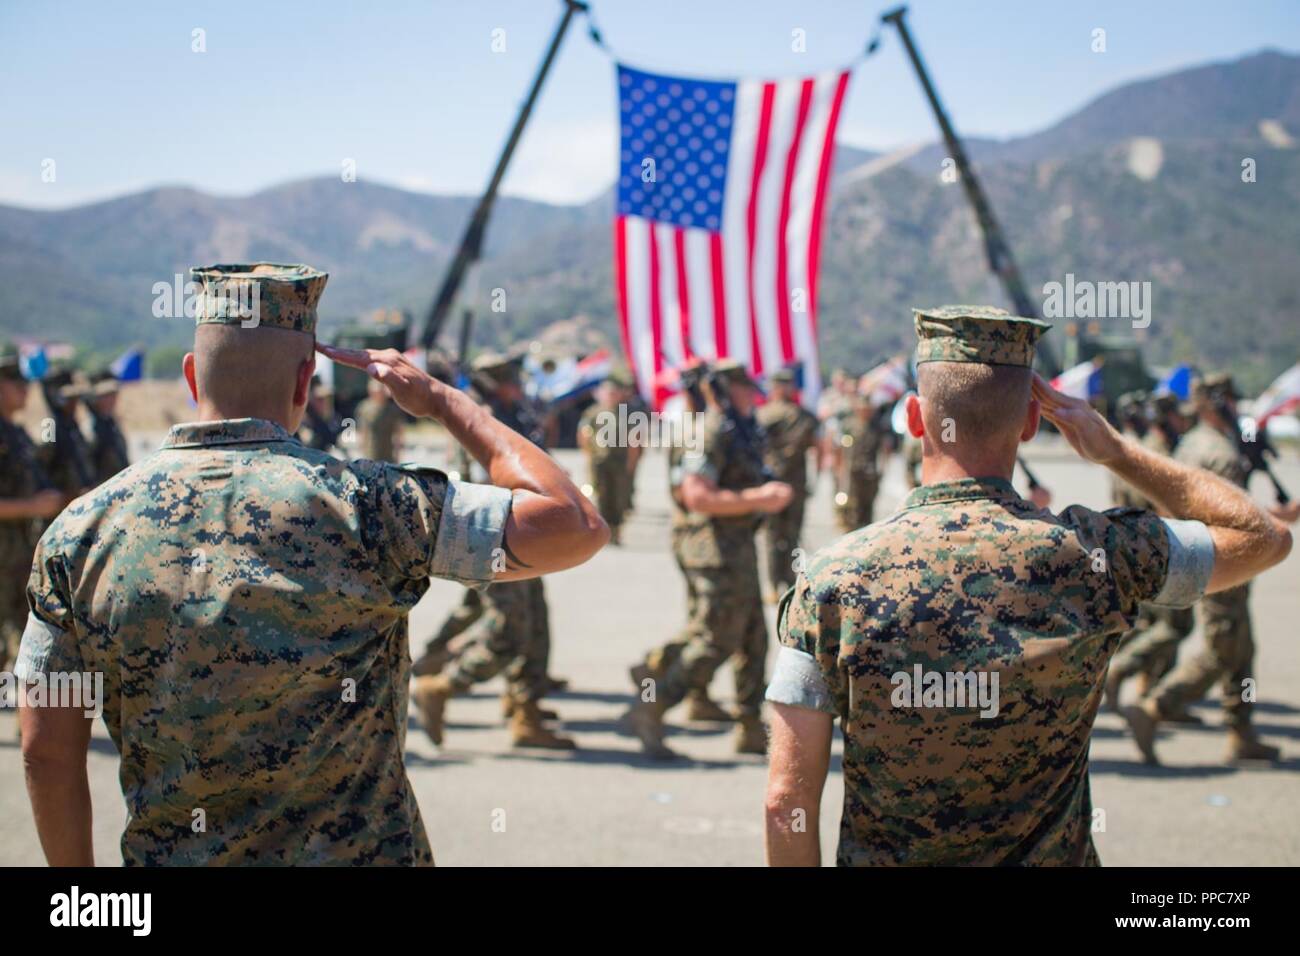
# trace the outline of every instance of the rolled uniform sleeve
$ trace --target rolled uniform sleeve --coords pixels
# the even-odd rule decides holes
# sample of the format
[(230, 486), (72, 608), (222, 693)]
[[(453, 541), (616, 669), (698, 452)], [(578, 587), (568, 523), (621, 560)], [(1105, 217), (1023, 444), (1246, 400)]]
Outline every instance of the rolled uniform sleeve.
[(13, 672), (20, 681), (34, 681), (54, 673), (79, 673), (85, 670), (73, 614), (70, 590), (61, 555), (51, 551), (48, 542), (58, 538), (58, 521), (46, 533), (36, 551), (27, 590), (29, 613)]
[(1214, 567), (1215, 551), (1213, 540), (1207, 527), (1200, 521), (1161, 519), (1165, 527), (1169, 548), (1168, 570), (1162, 587), (1149, 602), (1160, 607), (1179, 608), (1190, 607), (1204, 595)]
[(491, 582), (511, 507), (512, 495), (507, 489), (449, 479), (444, 472), (431, 468), (356, 462), (352, 466), (362, 471), (370, 503), (368, 524), (370, 545), (386, 570), (385, 575), (394, 591), (402, 591), (407, 582), (439, 577), (474, 587)]
[(824, 636), (827, 632), (822, 626), (822, 609), (806, 579), (802, 577), (784, 597), (778, 610), (778, 638), (780, 646), (774, 672), (766, 693), (767, 701), (822, 712), (836, 717), (843, 712), (843, 680), (837, 665), (838, 639), (825, 640)]
[(492, 580), (513, 498), (510, 491), (496, 486), (450, 481), (447, 486), (430, 568), (431, 576), (454, 580), (464, 584), (484, 584)]

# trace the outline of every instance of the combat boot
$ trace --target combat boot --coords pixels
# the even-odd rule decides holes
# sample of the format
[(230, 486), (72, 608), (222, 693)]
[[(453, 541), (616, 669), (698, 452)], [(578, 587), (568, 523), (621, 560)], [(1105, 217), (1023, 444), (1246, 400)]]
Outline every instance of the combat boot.
[(646, 659), (629, 668), (629, 675), (638, 697), (642, 694), (646, 686), (644, 681), (651, 680), (657, 686), (662, 680), (663, 675), (660, 669)]
[(1103, 701), (1104, 707), (1116, 713), (1120, 712), (1119, 698), (1122, 684), (1126, 676), (1117, 670), (1112, 664), (1108, 671), (1104, 684), (1104, 696)]
[(1249, 761), (1276, 762), (1280, 756), (1279, 748), (1262, 743), (1249, 726), (1241, 727), (1229, 726), (1228, 731), (1228, 741), (1227, 762)]
[(736, 717), (718, 704), (709, 697), (706, 691), (693, 691), (688, 697), (688, 705), (687, 716), (689, 721), (727, 723), (734, 722)]
[(415, 680), (410, 699), (415, 703), (421, 724), (433, 743), (440, 746), (443, 739), (443, 721), (446, 702), (455, 692), (448, 678), (442, 675), (420, 677)]
[(545, 725), (540, 708), (533, 701), (519, 701), (514, 708), (510, 723), (512, 746), (518, 747), (562, 750), (573, 750), (578, 747), (573, 739), (557, 735)]
[(655, 759), (664, 760), (672, 759), (679, 756), (664, 743), (663, 715), (666, 709), (658, 700), (646, 701), (638, 699), (624, 716), (623, 720), (628, 730), (639, 739), (645, 753)]
[[(508, 719), (512, 717), (516, 709), (517, 702), (514, 696), (509, 692), (504, 692), (501, 697), (502, 715), (504, 719)], [(558, 713), (552, 709), (542, 708), (539, 706), (539, 712), (543, 719), (548, 720), (554, 720), (558, 719)]]
[(745, 715), (740, 717), (735, 736), (735, 752), (742, 754), (765, 754), (767, 749), (767, 734), (766, 727), (760, 717), (753, 715)]
[(1154, 743), (1158, 721), (1142, 704), (1122, 708), (1121, 713), (1128, 725), (1145, 763), (1149, 765), (1159, 765), (1159, 761), (1154, 749)]
[(1170, 713), (1162, 718), (1165, 722), (1187, 726), (1204, 726), (1204, 720), (1200, 717), (1182, 708), (1178, 710)]
[(446, 647), (442, 646), (426, 653), (413, 663), (412, 673), (414, 677), (434, 676), (440, 673), (451, 659), (451, 654)]

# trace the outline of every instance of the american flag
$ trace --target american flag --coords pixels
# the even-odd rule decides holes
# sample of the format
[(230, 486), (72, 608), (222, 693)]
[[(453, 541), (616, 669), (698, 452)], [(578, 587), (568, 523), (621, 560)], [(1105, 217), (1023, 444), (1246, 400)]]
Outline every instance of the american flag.
[(620, 169), (614, 239), (616, 290), (625, 352), (643, 395), (658, 408), (669, 394), (663, 372), (690, 359), (737, 358), (757, 377), (796, 361), (804, 365), (804, 401), (814, 401), (820, 388), (817, 354), (816, 299), (817, 269), (837, 122), (848, 82), (848, 71), (777, 81), (714, 81), (655, 75), (619, 65), (617, 77), (621, 125)]

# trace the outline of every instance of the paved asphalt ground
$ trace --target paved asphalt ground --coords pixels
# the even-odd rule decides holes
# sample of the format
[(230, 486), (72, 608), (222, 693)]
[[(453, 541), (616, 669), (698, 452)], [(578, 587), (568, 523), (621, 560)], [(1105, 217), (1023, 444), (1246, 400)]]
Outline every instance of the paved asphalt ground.
[[(587, 565), (547, 579), (553, 637), (552, 672), (571, 679), (571, 691), (552, 698), (567, 731), (583, 748), (572, 755), (511, 750), (499, 711), (500, 680), (451, 703), (445, 746), (436, 749), (411, 718), (406, 761), (440, 865), (756, 865), (760, 863), (765, 759), (732, 754), (730, 730), (716, 725), (686, 726), (678, 714), (670, 743), (691, 759), (665, 765), (642, 758), (636, 741), (619, 733), (617, 720), (631, 699), (626, 667), (649, 647), (670, 637), (683, 623), (683, 586), (668, 550), (668, 504), (664, 458), (650, 454), (639, 475), (637, 510), (621, 548), (609, 548)], [(1260, 699), (1256, 720), (1265, 737), (1283, 748), (1283, 763), (1273, 768), (1233, 769), (1220, 763), (1225, 742), (1218, 708), (1208, 701), (1196, 708), (1207, 726), (1164, 733), (1157, 744), (1166, 767), (1143, 767), (1117, 716), (1103, 713), (1096, 724), (1091, 755), (1093, 803), (1105, 811), (1105, 828), (1095, 839), (1107, 865), (1272, 865), (1300, 863), (1300, 639), (1300, 549), (1255, 585), (1252, 599)], [(13, 710), (0, 711), (0, 865), (42, 863), (23, 784)], [(89, 763), (94, 804), (96, 858), (101, 865), (117, 865), (124, 808), (116, 778), (118, 757), (102, 725), (96, 724)], [(1068, 448), (1040, 439), (1028, 458), (1055, 495), (1055, 508), (1074, 502), (1106, 507), (1109, 481), (1102, 469), (1075, 460)], [(461, 596), (457, 587), (436, 581), (413, 615), (412, 635), (417, 649)], [(842, 788), (837, 737), (833, 770), (823, 802), (822, 839), (826, 861), (833, 861)], [(808, 507), (807, 544), (817, 547), (835, 537), (826, 481)], [(877, 513), (891, 511), (904, 492), (898, 459), (891, 461)], [(1285, 484), (1300, 493), (1300, 464), (1293, 457), (1278, 469)], [(726, 703), (732, 696), (731, 673), (718, 673), (712, 692)], [(577, 476), (585, 474), (575, 452), (558, 455)], [(1182, 647), (1189, 654), (1202, 640), (1198, 629)]]

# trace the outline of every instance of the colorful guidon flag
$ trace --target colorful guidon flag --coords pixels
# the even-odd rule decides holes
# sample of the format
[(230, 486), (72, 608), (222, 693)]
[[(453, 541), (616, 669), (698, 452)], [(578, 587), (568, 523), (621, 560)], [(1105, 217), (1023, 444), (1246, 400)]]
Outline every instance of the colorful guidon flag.
[(669, 393), (663, 372), (692, 359), (736, 358), (758, 377), (794, 362), (804, 363), (804, 402), (814, 402), (819, 391), (816, 314), (818, 262), (834, 146), (835, 131), (849, 76), (847, 71), (779, 81), (714, 81), (657, 75), (618, 66), (621, 146), (614, 239), (616, 292), (625, 352), (642, 394), (658, 408)]
[(1281, 375), (1262, 393), (1252, 406), (1252, 412), (1257, 424), (1261, 427), (1273, 417), (1300, 409), (1300, 364), (1296, 364)]

